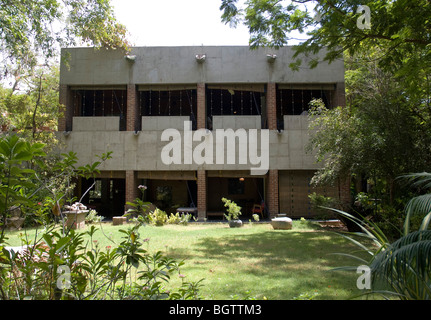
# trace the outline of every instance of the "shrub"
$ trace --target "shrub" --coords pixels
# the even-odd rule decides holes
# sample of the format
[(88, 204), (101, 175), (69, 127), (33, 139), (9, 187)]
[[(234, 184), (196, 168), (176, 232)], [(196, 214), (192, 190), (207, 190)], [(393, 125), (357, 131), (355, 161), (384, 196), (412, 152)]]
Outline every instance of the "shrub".
[(168, 225), (169, 224), (178, 224), (187, 225), (190, 220), (192, 216), (191, 214), (185, 214), (183, 213), (181, 214), (177, 212), (175, 215), (172, 212), (167, 220)]
[[(115, 299), (199, 299), (198, 292), (199, 282), (195, 283), (191, 282), (183, 283), (178, 289), (166, 288), (172, 275), (180, 273), (180, 268), (183, 264), (165, 256), (160, 252), (151, 253), (141, 248), (145, 240), (141, 240), (138, 229), (143, 223), (139, 223), (126, 230), (121, 230), (124, 235), (123, 240), (111, 248), (101, 249), (96, 241), (93, 241), (93, 236), (98, 229), (93, 226), (84, 233), (76, 233), (73, 229), (65, 236), (51, 228), (38, 239), (37, 244), (30, 245), (23, 252), (17, 253), (0, 246), (0, 259), (2, 266), (0, 270), (0, 299), (38, 299), (110, 300)], [(85, 237), (89, 237), (91, 241), (85, 241)]]
[(149, 222), (156, 226), (162, 226), (168, 222), (168, 217), (165, 211), (162, 210), (158, 208), (157, 208), (152, 212), (150, 212), (149, 217)]
[(105, 218), (102, 216), (98, 215), (97, 211), (93, 209), (91, 210), (90, 210), (85, 219), (86, 223), (92, 224), (90, 223), (96, 223), (100, 222)]
[(241, 209), (243, 209), (234, 202), (228, 199), (223, 197), (222, 199), (222, 203), (223, 201), (225, 207), (227, 207), (227, 214), (225, 214), (225, 216), (228, 221), (233, 220), (237, 220), (241, 214)]

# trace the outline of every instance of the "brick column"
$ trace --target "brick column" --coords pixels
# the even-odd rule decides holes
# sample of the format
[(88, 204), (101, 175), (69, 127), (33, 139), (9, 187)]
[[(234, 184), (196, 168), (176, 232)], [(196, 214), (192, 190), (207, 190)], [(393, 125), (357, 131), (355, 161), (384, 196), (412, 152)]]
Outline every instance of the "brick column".
[(277, 123), (276, 102), (276, 84), (274, 83), (268, 83), (267, 86), (267, 94), (266, 103), (267, 113), (268, 129), (271, 130), (277, 130)]
[(60, 85), (59, 92), (59, 103), (63, 106), (58, 120), (58, 132), (67, 131), (72, 131), (73, 113), (74, 112), (71, 97), (71, 92), (70, 88), (66, 85)]
[[(138, 191), (138, 181), (136, 172), (132, 170), (127, 170), (126, 173), (126, 179), (125, 202), (132, 202), (139, 196)], [(125, 206), (125, 211), (129, 208), (126, 204)]]
[[(205, 170), (197, 170), (197, 202), (198, 216), (198, 220), (204, 220), (207, 215), (207, 178)], [(197, 129), (206, 129), (206, 89), (205, 83), (198, 83), (197, 86)]]
[(199, 220), (203, 220), (207, 215), (207, 180), (206, 171), (204, 170), (198, 170), (197, 173), (197, 200), (198, 218)]
[(270, 218), (272, 218), (277, 214), (279, 213), (279, 193), (278, 170), (269, 170), (268, 174), (267, 191), (267, 202)]
[(342, 82), (340, 82), (336, 84), (335, 92), (334, 97), (335, 95), (335, 103), (334, 107), (343, 106), (347, 105), (346, 104), (345, 93), (345, 84)]
[(205, 96), (206, 92), (205, 87), (205, 83), (198, 83), (197, 86), (197, 129), (202, 129), (206, 128), (206, 98)]
[(127, 87), (127, 127), (126, 125), (127, 131), (134, 131), (139, 129), (139, 115), (140, 117), (139, 109), (139, 105), (138, 92), (136, 86), (133, 84), (128, 84)]

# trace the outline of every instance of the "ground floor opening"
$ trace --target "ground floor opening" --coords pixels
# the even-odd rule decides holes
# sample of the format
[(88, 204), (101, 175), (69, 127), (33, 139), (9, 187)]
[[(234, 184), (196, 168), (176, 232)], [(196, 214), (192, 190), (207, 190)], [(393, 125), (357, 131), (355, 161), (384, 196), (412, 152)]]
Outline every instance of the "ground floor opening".
[(125, 178), (117, 178), (103, 177), (105, 178), (87, 179), (80, 179), (76, 194), (78, 200), (82, 197), (81, 202), (87, 206), (87, 208), (96, 210), (98, 214), (106, 219), (110, 219), (114, 216), (122, 215), (124, 213), (125, 199)]
[(222, 218), (226, 212), (222, 199), (223, 197), (233, 201), (241, 207), (241, 214), (240, 219), (247, 220), (253, 219), (253, 214), (258, 214), (260, 219), (264, 219), (268, 218), (265, 202), (264, 178), (258, 178), (250, 175), (245, 172), (239, 172), (220, 171), (215, 172), (209, 171), (207, 175), (207, 219), (217, 219)]
[(124, 171), (103, 171), (94, 179), (78, 179), (75, 195), (78, 200), (82, 198), (82, 203), (108, 220), (115, 216), (122, 216), (127, 209), (127, 202), (139, 198), (152, 204), (151, 209), (159, 208), (167, 213), (186, 212), (193, 213), (195, 218), (210, 220), (223, 220), (226, 210), (221, 198), (226, 198), (235, 202), (242, 208), (242, 214), (240, 218), (245, 221), (253, 220), (253, 214), (258, 214), (260, 220), (268, 220), (279, 213), (283, 213), (292, 218), (317, 218), (323, 213), (316, 211), (308, 195), (315, 193), (340, 200), (346, 191), (337, 183), (333, 185), (316, 188), (310, 183), (315, 171), (309, 170), (279, 170), (263, 176), (253, 176), (247, 171), (239, 171), (215, 170), (202, 172), (192, 171), (159, 171), (133, 172), (128, 174)]

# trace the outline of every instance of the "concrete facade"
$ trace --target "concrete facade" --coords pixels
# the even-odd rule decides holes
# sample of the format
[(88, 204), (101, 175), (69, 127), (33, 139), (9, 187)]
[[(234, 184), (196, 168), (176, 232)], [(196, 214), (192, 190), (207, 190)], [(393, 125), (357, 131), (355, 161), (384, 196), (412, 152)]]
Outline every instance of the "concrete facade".
[[(208, 201), (209, 176), (236, 177), (235, 172), (241, 172), (241, 177), (262, 179), (261, 198), (253, 201), (265, 203), (268, 218), (281, 212), (279, 194), (285, 194), (288, 186), (278, 184), (283, 172), (313, 172), (319, 168), (312, 154), (307, 154), (305, 150), (309, 134), (307, 116), (299, 114), (283, 114), (283, 104), (294, 108), (299, 98), (304, 109), (304, 92), (311, 92), (312, 88), (333, 105), (344, 105), (344, 62), (336, 61), (330, 65), (322, 63), (315, 69), (302, 68), (297, 73), (289, 69), (293, 53), (291, 48), (251, 50), (247, 47), (135, 47), (126, 58), (122, 52), (82, 48), (64, 49), (63, 53), (68, 63), (61, 66), (60, 81), (60, 102), (66, 106), (63, 118), (59, 120), (59, 130), (66, 146), (66, 151), (76, 151), (81, 166), (96, 160), (96, 155), (109, 151), (113, 151), (112, 158), (100, 167), (103, 177), (113, 176), (111, 172), (125, 180), (125, 199), (130, 202), (139, 195), (137, 187), (143, 177), (151, 177), (156, 180), (173, 180), (182, 171), (194, 177), (182, 180), (196, 180), (196, 194), (193, 203), (198, 209), (198, 216), (202, 219), (209, 216)], [(245, 129), (247, 134), (256, 129), (258, 138), (264, 129), (269, 135), (269, 169), (263, 176), (251, 177), (249, 173), (250, 164), (239, 164), (239, 151), (234, 164), (188, 164), (183, 163), (166, 165), (161, 158), (161, 153), (167, 142), (161, 140), (164, 129), (177, 129), (184, 140), (184, 121), (194, 121), (192, 134), (198, 129), (206, 129), (212, 134), (218, 129)], [(180, 105), (179, 115), (160, 116), (161, 99), (168, 101), (169, 110)], [(250, 100), (248, 115), (242, 112), (242, 102), (256, 92), (259, 99)], [(226, 93), (230, 92), (232, 114), (224, 111)], [(217, 95), (217, 106), (223, 114), (212, 113), (213, 95)], [(173, 102), (170, 93), (186, 92)], [(239, 99), (241, 93), (241, 114), (237, 115), (239, 100), (233, 104), (233, 98)], [(114, 106), (121, 109), (121, 115), (117, 115)], [(263, 152), (258, 142), (258, 155)], [(201, 141), (193, 141), (194, 149)], [(152, 114), (158, 106), (159, 115)], [(275, 54), (277, 59), (271, 60), (269, 56)], [(292, 97), (291, 106), (286, 97)], [(218, 146), (214, 143), (214, 153)]]

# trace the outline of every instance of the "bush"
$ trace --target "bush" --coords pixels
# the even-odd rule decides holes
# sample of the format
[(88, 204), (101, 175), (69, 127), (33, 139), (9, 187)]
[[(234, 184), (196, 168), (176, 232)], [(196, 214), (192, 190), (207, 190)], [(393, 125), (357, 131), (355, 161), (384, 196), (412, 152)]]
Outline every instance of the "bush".
[(222, 200), (222, 201), (227, 209), (227, 214), (225, 214), (225, 216), (228, 221), (233, 220), (237, 220), (241, 214), (241, 210), (242, 208), (236, 204), (236, 203), (228, 199), (223, 197)]
[(171, 213), (167, 221), (168, 224), (178, 224), (187, 225), (190, 220), (192, 216), (191, 214), (181, 214), (181, 216), (178, 212), (174, 215), (175, 214)]
[[(184, 264), (164, 256), (161, 252), (151, 253), (142, 248), (143, 243), (138, 232), (141, 222), (126, 230), (121, 230), (124, 234), (123, 241), (112, 248), (108, 247), (103, 251), (93, 239), (93, 235), (97, 230), (93, 225), (86, 233), (77, 233), (72, 229), (66, 236), (52, 228), (42, 235), (35, 245), (29, 245), (27, 250), (17, 253), (0, 246), (0, 299), (32, 299), (36, 300), (57, 299), (91, 300), (134, 299), (199, 299), (198, 292), (199, 283), (184, 282), (178, 289), (166, 289), (171, 277), (176, 274), (180, 275), (180, 267)], [(90, 237), (90, 241), (85, 241), (86, 237)], [(132, 278), (132, 274), (137, 275)]]
[[(25, 142), (16, 135), (0, 137), (0, 300), (45, 299), (103, 300), (114, 299), (197, 299), (198, 283), (183, 283), (178, 290), (168, 290), (164, 287), (169, 281), (172, 274), (179, 273), (182, 264), (164, 256), (161, 252), (151, 253), (143, 249), (138, 230), (146, 220), (142, 214), (137, 217), (138, 223), (127, 230), (121, 230), (124, 234), (123, 241), (102, 251), (92, 239), (97, 230), (93, 225), (87, 232), (79, 233), (67, 228), (63, 223), (60, 228), (52, 223), (53, 217), (61, 217), (60, 206), (67, 202), (67, 194), (73, 177), (94, 178), (98, 166), (104, 161), (110, 158), (110, 152), (104, 154), (93, 164), (76, 168), (77, 159), (75, 153), (64, 154), (62, 158), (49, 165), (44, 164), (46, 155), (43, 151), (44, 144)], [(31, 240), (23, 239), (25, 246), (20, 250), (8, 248), (5, 234), (6, 222), (15, 206), (22, 208), (26, 219), (30, 215), (37, 224), (43, 224), (43, 231), (37, 233)], [(166, 213), (156, 210), (153, 216), (154, 222), (166, 221)], [(90, 213), (88, 219), (94, 220), (99, 219), (95, 211)], [(146, 203), (140, 203), (139, 209), (143, 209)]]
[(325, 220), (333, 217), (335, 216), (331, 212), (323, 208), (334, 208), (338, 207), (339, 202), (335, 199), (331, 197), (327, 197), (314, 192), (308, 195), (308, 198), (309, 196), (311, 206), (314, 211), (316, 211), (318, 216), (316, 218), (324, 219)]
[(149, 222), (156, 226), (162, 226), (168, 222), (168, 217), (165, 211), (162, 210), (158, 208), (157, 208), (152, 212), (150, 212), (149, 217)]
[(93, 210), (90, 210), (85, 219), (86, 223), (92, 224), (90, 223), (96, 223), (101, 222), (104, 218), (103, 216), (99, 216), (96, 210), (92, 209)]

